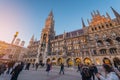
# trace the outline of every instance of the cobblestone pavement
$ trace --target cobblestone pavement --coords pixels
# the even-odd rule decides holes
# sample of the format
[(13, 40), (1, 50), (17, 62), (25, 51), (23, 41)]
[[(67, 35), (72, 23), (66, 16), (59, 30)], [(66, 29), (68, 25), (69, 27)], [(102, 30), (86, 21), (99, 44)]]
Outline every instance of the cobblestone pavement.
[[(79, 72), (75, 72), (77, 71), (77, 69), (69, 68), (65, 68), (65, 74), (63, 75), (64, 74), (59, 75), (59, 67), (53, 67), (52, 70), (51, 70), (49, 75), (48, 76), (45, 70), (45, 68), (40, 68), (36, 71), (34, 68), (30, 68), (30, 70), (23, 70), (20, 74), (18, 78), (18, 80), (81, 80), (81, 76)], [(2, 75), (1, 77), (0, 75), (0, 80), (10, 80), (10, 75)], [(101, 71), (101, 69), (98, 70)]]

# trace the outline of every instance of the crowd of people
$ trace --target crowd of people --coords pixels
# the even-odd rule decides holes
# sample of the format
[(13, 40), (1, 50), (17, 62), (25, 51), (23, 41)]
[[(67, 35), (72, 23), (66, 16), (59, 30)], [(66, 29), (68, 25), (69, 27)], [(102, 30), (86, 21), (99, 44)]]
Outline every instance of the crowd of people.
[(11, 75), (10, 79), (11, 78), (10, 80), (17, 80), (19, 74), (22, 70), (24, 66), (24, 63), (22, 62), (17, 62), (12, 61), (8, 62), (1, 62), (0, 65), (0, 76), (4, 74), (6, 74)]
[[(81, 79), (84, 80), (96, 80), (97, 77), (97, 80), (120, 80), (120, 73), (119, 69), (112, 66), (112, 64), (104, 64), (102, 65), (102, 69), (101, 69), (104, 74), (100, 73), (96, 65), (94, 64), (90, 64), (86, 65), (81, 63), (79, 63), (77, 67), (77, 72), (79, 72), (81, 76)], [(28, 70), (29, 70), (30, 66), (31, 66), (31, 63), (16, 62), (12, 61), (13, 62), (4, 63), (0, 63), (0, 75), (4, 74), (7, 73), (5, 74), (9, 74), (11, 75), (11, 79), (9, 80), (17, 80), (18, 76), (23, 69)], [(46, 63), (46, 70), (48, 77), (50, 73), (50, 71), (52, 68), (52, 64), (53, 63), (50, 62)], [(60, 70), (58, 74), (61, 75), (61, 72), (64, 76), (65, 72), (64, 63), (61, 63), (60, 66)], [(39, 66), (40, 65), (43, 67), (43, 65), (37, 63), (33, 64), (32, 65), (34, 66), (32, 67), (36, 69), (34, 70), (37, 70)]]
[[(91, 64), (85, 65), (84, 63), (84, 65), (80, 63), (79, 65), (78, 63), (78, 67), (77, 72), (81, 72), (80, 73), (82, 80), (96, 80), (97, 77), (97, 80), (120, 80), (120, 73), (119, 69), (112, 66), (112, 64), (103, 64), (102, 67), (102, 72), (104, 72), (104, 74), (100, 73), (98, 70), (97, 66), (95, 64)], [(48, 76), (49, 74), (49, 73), (52, 68), (52, 63), (48, 62), (47, 65), (46, 70)], [(62, 72), (64, 76), (64, 63), (61, 63), (60, 66), (60, 70), (59, 74), (61, 74), (61, 72)]]

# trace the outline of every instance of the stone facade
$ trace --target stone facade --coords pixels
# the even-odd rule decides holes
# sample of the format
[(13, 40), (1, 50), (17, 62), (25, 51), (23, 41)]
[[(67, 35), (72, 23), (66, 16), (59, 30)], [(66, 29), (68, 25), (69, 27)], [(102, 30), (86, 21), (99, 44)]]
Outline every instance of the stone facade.
[(12, 60), (19, 61), (23, 61), (23, 58), (28, 51), (28, 49), (22, 46), (8, 43), (0, 41), (0, 53), (1, 57), (0, 55), (0, 61), (8, 61)]
[[(116, 18), (115, 19), (111, 19), (111, 18), (107, 12), (105, 16), (100, 14), (98, 10), (91, 13), (92, 17), (93, 18), (89, 21), (88, 19), (88, 26), (86, 26), (82, 18), (82, 29), (77, 30), (69, 32), (64, 32), (63, 34), (59, 35), (55, 35), (54, 26), (54, 17), (52, 12), (51, 11), (46, 21), (45, 26), (42, 31), (40, 40), (37, 45), (36, 50), (36, 52), (34, 51), (31, 53), (37, 53), (36, 58), (36, 62), (41, 62), (45, 63), (49, 61), (56, 65), (61, 64), (59, 63), (63, 62), (67, 65), (76, 65), (81, 62), (82, 63), (89, 64), (94, 63), (98, 65), (100, 65), (104, 63), (102, 62), (109, 63), (113, 63), (120, 58), (120, 14), (117, 12), (111, 7), (112, 10)], [(33, 46), (31, 50), (34, 48)]]

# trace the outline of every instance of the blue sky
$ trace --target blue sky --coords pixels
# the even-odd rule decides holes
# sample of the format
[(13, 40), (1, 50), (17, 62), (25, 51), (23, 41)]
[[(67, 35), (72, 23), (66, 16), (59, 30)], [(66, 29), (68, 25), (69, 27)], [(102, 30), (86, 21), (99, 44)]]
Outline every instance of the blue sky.
[(27, 46), (30, 39), (33, 34), (34, 34), (38, 41), (40, 39), (40, 35), (41, 31), (45, 24), (45, 21), (50, 11), (52, 10), (54, 15), (55, 23), (55, 27), (56, 35), (61, 34), (65, 31), (64, 30), (67, 32), (82, 28), (81, 21), (81, 17), (83, 18), (87, 26), (87, 19), (91, 19), (91, 12), (94, 10), (99, 10), (102, 15), (108, 12), (113, 19), (114, 17), (114, 16), (110, 8), (111, 6), (117, 11), (120, 13), (120, 0), (0, 0), (0, 40), (5, 41), (10, 43), (12, 40), (13, 36), (16, 31), (20, 31), (19, 32), (18, 38), (20, 38), (26, 42), (26, 46)]

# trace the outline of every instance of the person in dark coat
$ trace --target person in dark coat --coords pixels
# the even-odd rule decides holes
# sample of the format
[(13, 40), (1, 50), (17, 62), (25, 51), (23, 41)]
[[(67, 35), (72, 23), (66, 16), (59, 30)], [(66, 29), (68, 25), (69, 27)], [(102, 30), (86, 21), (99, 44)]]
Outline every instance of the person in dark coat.
[(30, 63), (27, 63), (26, 66), (25, 70), (29, 70), (30, 66)]
[(2, 73), (3, 75), (6, 69), (5, 64), (3, 63), (1, 64), (0, 65), (0, 76)]
[(47, 68), (46, 69), (47, 75), (49, 75), (49, 71), (51, 70), (51, 65), (49, 61), (47, 64)]
[(81, 74), (82, 76), (82, 80), (91, 80), (91, 74), (90, 70), (88, 66), (84, 66), (83, 65)]
[(62, 62), (61, 65), (59, 66), (61, 66), (59, 74), (61, 74), (62, 71), (64, 75), (64, 64)]
[(90, 68), (91, 76), (93, 79), (94, 80), (95, 80), (95, 74), (94, 76), (95, 70), (95, 69), (93, 65), (90, 65), (89, 70)]
[(35, 70), (37, 70), (39, 65), (38, 63), (34, 64), (36, 65), (35, 68)]
[(12, 76), (10, 80), (17, 80), (18, 76), (22, 69), (22, 67), (19, 63), (12, 71), (11, 74)]
[(78, 64), (78, 67), (77, 72), (80, 71), (80, 64)]

